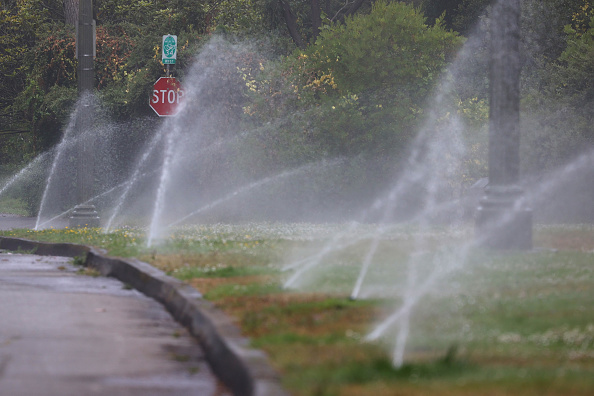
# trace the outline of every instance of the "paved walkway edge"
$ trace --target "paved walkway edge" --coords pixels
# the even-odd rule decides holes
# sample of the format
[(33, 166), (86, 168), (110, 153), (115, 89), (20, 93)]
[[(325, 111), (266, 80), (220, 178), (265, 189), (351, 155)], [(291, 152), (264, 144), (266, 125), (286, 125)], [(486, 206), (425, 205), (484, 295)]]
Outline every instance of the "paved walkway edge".
[(201, 345), (211, 368), (217, 377), (237, 396), (285, 396), (289, 394), (280, 386), (279, 376), (269, 365), (266, 355), (261, 351), (248, 348), (248, 340), (241, 335), (239, 330), (228, 316), (204, 299), (198, 291), (189, 285), (169, 276), (148, 264), (135, 259), (125, 259), (107, 256), (104, 251), (87, 246), (74, 244), (37, 242), (18, 238), (0, 237), (0, 249), (46, 255), (83, 258), (82, 265), (97, 269), (102, 275), (113, 277), (162, 303), (175, 319), (185, 326)]

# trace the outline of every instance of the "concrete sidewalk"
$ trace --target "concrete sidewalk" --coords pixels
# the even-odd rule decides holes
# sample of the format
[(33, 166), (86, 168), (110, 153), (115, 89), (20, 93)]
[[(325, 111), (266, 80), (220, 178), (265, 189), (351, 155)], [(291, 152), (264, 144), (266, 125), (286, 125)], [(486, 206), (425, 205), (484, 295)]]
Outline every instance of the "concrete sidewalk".
[[(289, 394), (282, 388), (279, 374), (269, 365), (266, 353), (249, 347), (249, 340), (243, 337), (233, 319), (218, 309), (210, 302), (202, 298), (200, 292), (188, 285), (137, 259), (127, 259), (107, 256), (103, 250), (88, 246), (66, 243), (46, 243), (11, 237), (0, 237), (0, 249), (21, 252), (34, 252), (40, 256), (82, 258), (82, 265), (92, 269), (104, 276), (118, 279), (120, 285), (125, 284), (160, 303), (177, 322), (181, 324), (200, 345), (211, 370), (221, 383), (225, 385), (234, 396), (285, 396)], [(33, 226), (36, 219), (10, 216), (4, 216), (0, 221), (0, 229), (27, 228)], [(0, 396), (4, 395), (0, 382)]]
[(77, 274), (81, 269), (70, 264), (69, 258), (0, 253), (0, 395), (15, 396), (42, 395), (46, 396), (115, 395), (144, 396), (157, 395), (227, 395), (212, 373), (197, 342), (164, 309), (161, 304), (135, 290), (131, 290), (115, 279)]

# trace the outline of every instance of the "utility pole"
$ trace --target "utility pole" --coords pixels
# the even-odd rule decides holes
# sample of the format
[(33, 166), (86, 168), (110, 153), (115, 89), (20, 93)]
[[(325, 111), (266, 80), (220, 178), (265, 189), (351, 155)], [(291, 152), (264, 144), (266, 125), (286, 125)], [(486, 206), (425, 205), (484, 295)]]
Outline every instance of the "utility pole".
[(520, 157), (519, 153), (520, 137), (520, 75), (521, 71), (520, 38), (521, 32), (520, 25), (521, 7), (520, 0), (496, 0), (492, 8), (491, 27), (490, 98), (489, 133), (489, 182), (478, 208), (475, 227), (478, 245), (496, 250), (525, 249), (532, 249), (532, 210), (526, 206), (523, 191), (519, 184)]
[(94, 156), (92, 151), (94, 138), (89, 131), (93, 126), (94, 106), (94, 70), (95, 30), (93, 16), (93, 7), (92, 0), (80, 0), (79, 5), (76, 43), (78, 63), (77, 73), (78, 83), (79, 107), (76, 122), (78, 140), (77, 165), (77, 200), (78, 204), (74, 209), (70, 218), (70, 227), (99, 227), (99, 218), (94, 206), (87, 204), (93, 191), (94, 171)]

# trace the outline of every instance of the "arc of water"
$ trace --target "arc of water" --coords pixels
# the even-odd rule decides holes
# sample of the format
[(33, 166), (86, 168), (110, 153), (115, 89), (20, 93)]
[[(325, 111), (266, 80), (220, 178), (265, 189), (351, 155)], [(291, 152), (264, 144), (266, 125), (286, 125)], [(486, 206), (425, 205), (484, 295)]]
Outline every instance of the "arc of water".
[(404, 362), (404, 357), (406, 342), (408, 338), (410, 326), (410, 315), (406, 314), (403, 318), (397, 337), (396, 342), (394, 349), (392, 364), (397, 368), (401, 368)]
[[(361, 217), (365, 218), (372, 210), (376, 210), (385, 207), (385, 214), (392, 213), (398, 198), (406, 192), (406, 187), (418, 181), (422, 180), (423, 175), (414, 172), (405, 174), (406, 183), (401, 181), (388, 193), (386, 198), (377, 199), (368, 209), (364, 211)], [(294, 273), (283, 285), (284, 288), (289, 288), (293, 286), (303, 274), (319, 265), (324, 257), (329, 253), (334, 250), (336, 242), (352, 231), (358, 223), (353, 221), (346, 230), (333, 238), (332, 242), (326, 245), (323, 250), (310, 261)], [(415, 166), (422, 162), (424, 142), (427, 138), (430, 129), (426, 128), (417, 135), (412, 145), (413, 149), (408, 159), (407, 163), (411, 166)], [(364, 279), (369, 269), (372, 259), (379, 244), (379, 236), (375, 238), (363, 264), (356, 282), (355, 288), (351, 294), (351, 298), (357, 298)], [(297, 267), (293, 264), (291, 268)], [(379, 234), (384, 232), (380, 230)]]
[[(295, 284), (303, 274), (319, 265), (324, 257), (338, 248), (341, 249), (357, 243), (366, 237), (360, 236), (355, 238), (349, 243), (337, 247), (337, 242), (356, 229), (360, 222), (351, 222), (345, 231), (336, 235), (330, 243), (326, 244), (322, 251), (309, 258), (302, 260), (287, 267), (287, 269), (291, 269), (295, 268), (302, 263), (308, 263), (296, 271), (283, 285), (284, 288), (289, 288), (295, 285)], [(370, 250), (364, 262), (363, 267), (357, 279), (354, 291), (350, 294), (352, 298), (357, 298), (360, 289), (364, 278), (369, 268), (373, 255), (379, 244), (380, 240), (378, 236), (374, 234), (374, 239), (372, 243), (376, 246)], [(372, 205), (373, 210), (383, 206), (389, 205), (394, 202), (397, 195), (395, 190), (391, 190), (386, 199), (379, 199)], [(381, 227), (378, 234), (383, 234), (387, 227)], [(364, 217), (372, 209), (369, 209), (363, 213)]]
[[(433, 273), (431, 273), (436, 276), (430, 276), (424, 286), (420, 288), (420, 292), (414, 292), (417, 287), (417, 270), (415, 261), (412, 256), (407, 263), (408, 272), (406, 292), (406, 298), (402, 308), (390, 320), (386, 321), (384, 325), (379, 327), (380, 331), (376, 334), (370, 334), (371, 338), (380, 335), (396, 321), (400, 321), (400, 327), (396, 339), (393, 355), (393, 364), (397, 367), (401, 367), (404, 361), (404, 357), (410, 326), (410, 316), (413, 308), (424, 295), (428, 292), (433, 280), (438, 281), (443, 270), (434, 264)], [(424, 206), (426, 211), (431, 211), (436, 204), (438, 188), (436, 179), (440, 177), (440, 172), (434, 172), (430, 177), (428, 191), (425, 197), (425, 201)], [(429, 158), (436, 156), (436, 149), (435, 145), (440, 143), (435, 141), (429, 151)], [(422, 242), (422, 239), (416, 238), (415, 243), (417, 250)], [(376, 244), (370, 254), (375, 254)], [(454, 265), (448, 272), (454, 269), (458, 265)]]
[(354, 300), (358, 298), (364, 280), (366, 276), (374, 256), (380, 243), (380, 239), (378, 237), (374, 237), (371, 247), (369, 248), (364, 260), (358, 277), (350, 297)]
[(373, 341), (379, 338), (391, 327), (414, 307), (418, 302), (429, 290), (440, 277), (442, 271), (435, 270), (418, 286), (417, 290), (409, 294), (408, 298), (406, 298), (401, 306), (392, 314), (385, 319), (369, 334), (364, 339), (367, 341)]
[[(131, 182), (129, 181), (125, 181), (89, 199), (82, 204), (84, 205), (89, 204), (113, 192), (120, 188), (125, 186)], [(74, 208), (74, 206), (61, 213), (39, 224), (39, 228), (40, 228), (53, 221), (69, 214)], [(155, 172), (155, 171), (151, 172), (147, 172), (142, 174), (137, 177), (143, 178)]]
[[(370, 247), (363, 262), (360, 272), (350, 297), (352, 299), (356, 299), (359, 297), (362, 286), (371, 265), (373, 259), (381, 241), (377, 234), (372, 235), (374, 238)], [(413, 223), (417, 221), (427, 214), (431, 214), (431, 210), (427, 213), (420, 213), (413, 218), (410, 222)], [(453, 203), (448, 203), (447, 205), (442, 206), (448, 208)], [(359, 238), (351, 243), (352, 244), (359, 242)], [(434, 208), (434, 210), (439, 210), (439, 208)], [(380, 235), (383, 231), (380, 230)], [(456, 200), (457, 203), (460, 200)]]
[(171, 165), (174, 153), (173, 146), (174, 139), (178, 134), (179, 128), (173, 128), (173, 130), (167, 133), (165, 142), (166, 144), (165, 156), (161, 170), (161, 174), (155, 202), (155, 205), (149, 229), (149, 236), (147, 240), (147, 246), (151, 246), (153, 241), (156, 237), (156, 233), (162, 212), (165, 198), (165, 194)]
[(129, 179), (125, 184), (125, 188), (116, 205), (111, 215), (108, 220), (104, 229), (107, 234), (111, 228), (112, 224), (119, 212), (129, 193), (139, 177), (140, 172), (145, 163), (153, 152), (162, 138), (164, 137), (159, 131), (154, 135), (149, 144), (147, 149), (143, 154), (141, 158), (138, 162), (132, 175)]
[[(437, 187), (439, 180), (442, 176), (441, 172), (431, 172), (427, 170), (421, 172), (414, 169), (410, 173), (413, 177), (407, 177), (403, 182), (399, 182), (394, 191), (390, 194), (390, 198), (386, 206), (385, 216), (389, 218), (393, 213), (398, 197), (405, 191), (408, 186), (424, 179), (428, 176), (428, 190), (424, 200), (423, 213), (416, 215), (421, 221), (426, 220), (427, 214), (434, 210), (437, 203)], [(375, 237), (373, 242), (369, 249), (364, 261), (358, 278), (350, 298), (357, 298), (374, 256), (379, 245), (379, 235)], [(433, 139), (430, 145), (427, 155), (430, 161), (435, 159), (440, 156), (441, 146), (441, 139)], [(417, 147), (417, 151), (413, 155), (412, 166), (416, 167), (423, 162), (423, 157)], [(422, 139), (425, 140), (430, 128), (426, 127), (421, 135), (424, 135)], [(458, 147), (450, 147), (450, 150), (456, 150)], [(450, 146), (455, 146), (455, 143), (450, 142)], [(456, 138), (455, 136), (452, 140), (455, 142)], [(444, 171), (448, 174), (448, 168)], [(418, 239), (414, 243), (419, 244)], [(451, 129), (457, 129), (452, 127)]]
[[(363, 262), (353, 290), (351, 294), (351, 299), (357, 299), (363, 284), (364, 279), (365, 279), (380, 242), (380, 235), (375, 235), (371, 245), (367, 253)], [(393, 213), (396, 203), (396, 199), (400, 193), (399, 189), (397, 189), (390, 192), (388, 199), (385, 206), (385, 218), (389, 218)], [(383, 226), (379, 234), (383, 234)], [(400, 187), (402, 184), (397, 185)]]
[(530, 199), (533, 202), (537, 202), (541, 200), (550, 199), (547, 195), (551, 190), (557, 186), (558, 180), (565, 180), (574, 172), (579, 170), (591, 168), (594, 162), (594, 150), (590, 150), (576, 158), (575, 160), (555, 171), (546, 178), (550, 181), (543, 183), (539, 183), (538, 188), (534, 191), (529, 191)]
[[(407, 342), (410, 324), (410, 314), (412, 310), (409, 309), (404, 312), (401, 319), (400, 328), (396, 340), (396, 342), (393, 354), (393, 363), (395, 367), (401, 367), (403, 363), (406, 343)], [(409, 258), (407, 265), (407, 275), (406, 296), (411, 295), (415, 290), (417, 282), (417, 266), (413, 256)]]
[[(331, 242), (325, 245), (321, 252), (317, 253), (311, 257), (294, 263), (286, 268), (287, 270), (295, 268), (302, 263), (306, 264), (297, 270), (283, 285), (283, 288), (289, 288), (293, 286), (301, 276), (309, 270), (318, 266), (326, 255), (337, 249), (337, 242), (354, 231), (360, 223), (356, 221), (350, 223), (348, 227), (342, 232), (334, 236)], [(382, 206), (391, 201), (393, 192), (389, 192), (387, 199), (377, 199), (370, 209), (364, 211), (360, 217), (365, 218), (369, 212)], [(345, 245), (341, 245), (341, 249), (356, 243), (364, 238), (360, 236), (349, 243)]]
[(455, 257), (448, 260), (451, 265), (435, 265), (432, 272), (421, 282), (415, 285), (413, 292), (411, 292), (400, 307), (392, 314), (385, 319), (370, 333), (363, 339), (367, 341), (373, 341), (379, 338), (419, 302), (421, 298), (425, 296), (431, 289), (435, 283), (443, 277), (464, 266), (468, 251), (475, 242), (468, 242), (463, 244), (459, 252)]
[(198, 214), (217, 206), (249, 191), (275, 181), (302, 173), (310, 169), (315, 169), (320, 166), (320, 162), (324, 166), (331, 166), (343, 160), (341, 159), (336, 159), (331, 161), (324, 160), (311, 164), (307, 164), (293, 170), (286, 171), (276, 175), (267, 177), (242, 187), (213, 202), (198, 209), (169, 224), (168, 227), (174, 226)]
[[(419, 286), (415, 280), (408, 280), (408, 291), (405, 299), (401, 307), (388, 317), (367, 336), (365, 340), (373, 340), (378, 338), (383, 335), (385, 331), (400, 320), (400, 328), (398, 334), (394, 351), (394, 364), (399, 367), (403, 361), (405, 343), (409, 332), (410, 313), (413, 308), (426, 293), (428, 293), (432, 286), (448, 273), (457, 269), (464, 264), (469, 247), (475, 242), (465, 244), (454, 258), (442, 269), (436, 266), (433, 267), (433, 271)], [(465, 59), (470, 47), (467, 43), (460, 52), (455, 62), (453, 67)], [(435, 210), (436, 199), (435, 195), (431, 194), (428, 198), (428, 204)], [(408, 265), (409, 269), (409, 274), (413, 267), (413, 262), (409, 261)], [(410, 291), (414, 285), (417, 290)], [(445, 94), (442, 91), (440, 95)]]
[[(330, 242), (326, 244), (322, 250), (318, 252), (291, 263), (283, 267), (281, 271), (285, 272), (297, 268), (313, 260), (320, 260), (332, 251), (345, 249), (359, 242), (372, 236), (373, 234), (369, 232), (364, 234), (358, 234), (344, 243), (338, 244), (339, 241), (346, 238), (344, 237), (349, 233), (346, 231), (342, 231), (342, 232), (335, 234)], [(347, 226), (347, 230), (351, 231), (355, 231), (360, 223), (353, 221)]]
[[(334, 245), (337, 242), (354, 231), (360, 223), (360, 221), (364, 221), (369, 215), (372, 212), (379, 209), (384, 208), (395, 200), (397, 193), (394, 189), (392, 189), (385, 195), (387, 196), (376, 199), (370, 207), (366, 209), (364, 209), (358, 217), (359, 221), (352, 221), (345, 230), (335, 235), (330, 243), (325, 246), (321, 253), (315, 254), (315, 260), (320, 260), (327, 254), (336, 249)], [(408, 162), (411, 163), (418, 161), (421, 155), (421, 150), (417, 149), (416, 148), (409, 158)], [(416, 144), (413, 144), (413, 147), (420, 147), (421, 137), (417, 136), (415, 139)], [(284, 287), (290, 287), (293, 282), (286, 282)], [(294, 264), (287, 267), (289, 270), (297, 266)], [(356, 238), (357, 242), (364, 238)], [(311, 266), (315, 267), (318, 264), (314, 264)], [(306, 261), (310, 261), (307, 258)], [(347, 244), (348, 246), (352, 244)], [(303, 262), (304, 260), (299, 261)]]
[[(320, 254), (317, 255), (315, 259), (295, 272), (285, 283), (283, 287), (288, 288), (294, 285), (301, 276), (321, 263), (322, 258), (335, 249), (334, 244), (327, 244)], [(379, 245), (380, 239), (377, 234), (372, 243), (372, 246), (367, 254), (356, 282), (354, 290), (351, 294), (351, 298), (357, 298), (364, 279), (367, 273), (376, 250)], [(404, 191), (404, 183), (398, 183), (396, 187), (389, 192), (386, 199), (378, 199), (370, 208), (377, 209), (383, 206), (386, 207), (385, 214), (392, 213), (396, 200)], [(418, 161), (422, 152), (418, 149), (412, 153), (410, 162)], [(353, 222), (349, 228), (349, 233), (359, 223)], [(333, 238), (333, 242), (339, 240), (345, 233)], [(384, 228), (383, 226), (378, 233), (383, 234)], [(421, 178), (415, 174), (413, 179)]]
[[(48, 193), (55, 175), (57, 165), (65, 149), (75, 143), (77, 140), (75, 135), (76, 131), (75, 127), (77, 118), (79, 116), (81, 103), (81, 99), (79, 99), (74, 112), (70, 119), (62, 139), (58, 145), (56, 150), (56, 154), (54, 158), (42, 197), (34, 230), (38, 230), (39, 225), (41, 220), (46, 203)], [(86, 130), (82, 133), (88, 132)]]
[[(471, 247), (476, 244), (481, 245), (481, 240), (475, 240), (467, 243), (462, 246), (456, 257), (451, 258), (447, 261), (452, 264), (448, 266), (435, 266), (432, 273), (426, 279), (426, 280), (416, 287), (416, 291), (408, 296), (400, 307), (392, 314), (383, 321), (370, 333), (363, 339), (367, 341), (374, 341), (381, 337), (390, 328), (400, 321), (402, 322), (397, 339), (397, 344), (394, 351), (394, 364), (397, 366), (402, 365), (405, 341), (408, 333), (408, 315), (421, 298), (427, 294), (435, 283), (439, 281), (442, 277), (460, 268), (465, 265), (468, 252)], [(579, 168), (589, 166), (592, 162), (591, 153), (587, 153), (576, 160), (555, 172), (556, 177), (562, 178)], [(512, 210), (508, 215), (498, 220), (494, 227), (496, 228), (512, 220), (514, 214)], [(543, 194), (551, 188), (551, 184), (540, 185), (537, 191), (538, 195)]]
[(283, 288), (288, 288), (292, 287), (301, 276), (309, 270), (317, 266), (321, 261), (321, 260), (330, 250), (326, 249), (324, 254), (319, 255), (316, 259), (309, 262), (300, 268), (283, 284)]
[(35, 157), (36, 158), (24, 167), (18, 172), (9, 179), (0, 190), (0, 196), (10, 187), (24, 175), (33, 167), (47, 157), (51, 153), (54, 151), (50, 150), (39, 155)]
[[(163, 207), (163, 202), (165, 198), (165, 193), (167, 189), (167, 183), (169, 172), (174, 160), (173, 143), (179, 135), (179, 128), (177, 124), (174, 124), (173, 132), (167, 133), (167, 146), (165, 156), (161, 170), (162, 171), (159, 184), (157, 191), (157, 196), (149, 230), (149, 237), (147, 241), (150, 247), (156, 235), (158, 223), (162, 213)], [(209, 152), (227, 143), (230, 139), (219, 139), (207, 147), (200, 150), (196, 155), (200, 155), (206, 152)], [(229, 141), (234, 142), (243, 139), (251, 134), (251, 131), (244, 131), (234, 137)], [(171, 128), (166, 127), (160, 130), (167, 130)], [(115, 217), (115, 211), (113, 216), (111, 217)], [(123, 204), (123, 199), (121, 201)]]
[[(235, 136), (231, 139), (220, 139), (216, 141), (210, 145), (200, 150), (196, 155), (200, 155), (211, 151), (222, 146), (228, 142), (235, 142), (240, 140), (250, 135), (250, 131), (244, 132), (239, 133), (239, 135)], [(197, 211), (193, 212), (182, 218), (166, 226), (169, 227), (176, 225), (189, 218), (203, 211), (211, 208), (221, 203), (219, 202), (215, 202), (217, 203), (212, 203), (206, 207), (198, 209)]]
[[(465, 265), (469, 249), (476, 244), (480, 245), (481, 241), (475, 240), (462, 245), (456, 257), (450, 257), (448, 261), (451, 265), (441, 266), (435, 265), (431, 274), (419, 285), (411, 278), (408, 283), (408, 293), (403, 304), (391, 315), (382, 322), (369, 334), (363, 339), (366, 341), (373, 341), (383, 336), (386, 331), (400, 321), (400, 328), (397, 337), (393, 358), (393, 364), (397, 367), (402, 366), (404, 358), (404, 351), (409, 330), (410, 314), (415, 305), (428, 293), (435, 283), (445, 276), (459, 269)], [(496, 228), (512, 220), (515, 214), (510, 211), (507, 215), (500, 219), (493, 227)], [(414, 266), (409, 263), (409, 271), (414, 269)], [(563, 173), (569, 168), (564, 168)]]
[[(359, 226), (360, 222), (353, 221), (341, 232), (334, 235), (331, 241), (326, 244), (322, 250), (313, 254), (291, 263), (283, 267), (282, 270), (284, 272), (292, 270), (313, 260), (320, 260), (333, 251), (345, 249), (358, 243), (364, 240), (375, 236), (379, 233), (389, 233), (393, 226), (382, 226), (378, 232), (359, 233), (354, 236), (350, 237), (348, 241), (338, 245), (338, 241), (342, 240)], [(450, 202), (445, 203), (434, 208), (434, 211), (438, 212), (443, 209), (451, 207), (460, 201), (458, 198)], [(410, 219), (409, 223), (413, 224), (419, 221), (427, 213), (419, 213)], [(385, 200), (378, 200), (375, 205), (374, 209), (377, 209), (379, 205), (385, 205)]]

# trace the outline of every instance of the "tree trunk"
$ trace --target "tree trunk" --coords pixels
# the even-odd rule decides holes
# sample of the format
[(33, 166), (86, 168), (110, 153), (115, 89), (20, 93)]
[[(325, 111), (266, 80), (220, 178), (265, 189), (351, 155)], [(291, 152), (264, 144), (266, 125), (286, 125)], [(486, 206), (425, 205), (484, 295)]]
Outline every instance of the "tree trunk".
[(321, 26), (321, 15), (320, 0), (311, 0), (311, 11), (312, 25), (313, 43), (319, 34)]
[(69, 25), (76, 26), (78, 21), (78, 12), (79, 0), (63, 0), (64, 13), (65, 17), (65, 23)]
[(289, 5), (287, 0), (279, 0), (283, 8), (284, 15), (286, 24), (289, 32), (293, 40), (299, 48), (304, 48), (305, 46), (303, 41), (299, 33), (296, 18)]

